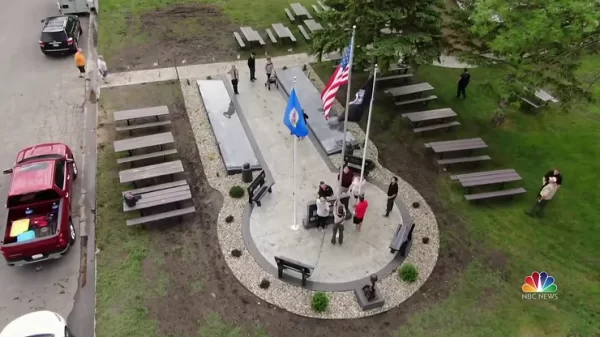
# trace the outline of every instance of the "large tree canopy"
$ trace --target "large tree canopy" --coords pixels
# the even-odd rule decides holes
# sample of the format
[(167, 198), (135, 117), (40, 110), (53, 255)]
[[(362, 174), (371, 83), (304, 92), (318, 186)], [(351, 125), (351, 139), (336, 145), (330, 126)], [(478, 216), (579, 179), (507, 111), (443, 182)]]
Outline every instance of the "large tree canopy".
[(325, 0), (325, 4), (333, 9), (319, 14), (319, 18), (333, 26), (324, 24), (324, 29), (316, 33), (313, 39), (312, 52), (320, 55), (341, 50), (349, 45), (351, 33), (351, 26), (356, 25), (355, 49), (354, 56), (355, 64), (363, 66), (375, 61), (382, 67), (386, 68), (398, 61), (401, 56), (407, 57), (411, 63), (428, 64), (439, 58), (442, 50), (442, 36), (441, 29), (442, 21), (440, 8), (444, 5), (441, 0)]
[(583, 56), (598, 52), (600, 38), (600, 7), (595, 0), (479, 0), (462, 1), (463, 9), (451, 11), (453, 21), (451, 27), (454, 34), (450, 38), (461, 59), (471, 64), (502, 68), (505, 75), (501, 85), (495, 88), (500, 96), (521, 94), (525, 91), (542, 88), (555, 92), (563, 103), (584, 95), (585, 87), (575, 75)]

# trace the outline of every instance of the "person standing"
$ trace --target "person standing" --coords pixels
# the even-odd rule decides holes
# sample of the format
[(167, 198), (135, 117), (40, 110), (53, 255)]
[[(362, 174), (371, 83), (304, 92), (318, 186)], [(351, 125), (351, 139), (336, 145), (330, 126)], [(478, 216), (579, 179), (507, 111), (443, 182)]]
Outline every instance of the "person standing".
[(231, 83), (233, 87), (234, 91), (234, 94), (238, 95), (239, 94), (238, 89), (239, 73), (234, 64), (231, 68), (229, 72), (229, 73), (231, 77)]
[(267, 57), (266, 61), (265, 70), (267, 79), (266, 82), (268, 88), (270, 91), (270, 83), (271, 75), (273, 72), (274, 66), (272, 62), (271, 57)]
[(325, 182), (321, 181), (319, 184), (318, 194), (319, 198), (326, 198), (330, 197), (334, 195), (334, 192), (331, 186), (327, 185)]
[(79, 77), (82, 78), (85, 76), (86, 72), (85, 67), (86, 63), (86, 59), (82, 49), (78, 48), (77, 52), (76, 52), (74, 57), (75, 63), (80, 72)]
[(353, 221), (356, 226), (356, 231), (359, 232), (361, 231), (361, 227), (369, 205), (367, 199), (366, 201), (364, 195), (360, 194), (359, 201), (356, 206)]
[[(341, 178), (339, 173), (338, 175), (338, 181), (340, 182), (341, 186), (341, 193), (347, 193), (349, 190), (352, 184), (354, 178), (354, 174), (347, 165), (345, 165), (342, 172), (341, 176)], [(350, 213), (349, 206), (349, 198), (347, 198), (343, 203), (345, 207), (346, 212)], [(340, 195), (340, 198), (342, 198), (342, 195)]]
[(102, 78), (102, 79), (105, 83), (109, 82), (107, 80), (108, 71), (106, 63), (102, 55), (98, 55), (98, 62), (97, 60), (98, 65), (98, 69)]
[(325, 229), (326, 225), (327, 219), (329, 216), (330, 209), (329, 208), (329, 204), (324, 197), (320, 197), (320, 198), (316, 200), (317, 212), (317, 230)]
[(465, 68), (463, 72), (459, 77), (458, 82), (457, 95), (455, 96), (459, 99), (462, 94), (463, 99), (466, 99), (466, 88), (469, 84), (471, 75), (469, 73), (467, 68)]
[(355, 202), (357, 204), (360, 192), (364, 190), (365, 182), (364, 178), (361, 182), (361, 179), (357, 176), (355, 176), (349, 189), (349, 193), (353, 196), (354, 196)]
[(397, 197), (398, 189), (398, 183), (397, 185), (398, 178), (396, 177), (392, 177), (392, 179), (388, 187), (387, 196), (386, 212), (384, 216), (385, 217), (389, 217), (389, 215), (393, 208), (395, 198)]
[(526, 214), (533, 217), (537, 215), (543, 218), (545, 209), (550, 200), (552, 199), (558, 189), (557, 178), (555, 177), (550, 177), (547, 184), (543, 187), (539, 194), (535, 204), (533, 206), (529, 211), (525, 211)]
[(255, 54), (256, 53), (252, 52), (249, 57), (247, 63), (249, 68), (250, 74), (250, 79), (253, 83), (256, 80), (255, 75)]
[(337, 205), (334, 212), (334, 222), (332, 238), (331, 239), (331, 243), (335, 245), (336, 241), (336, 236), (339, 232), (338, 243), (341, 245), (343, 242), (344, 223), (346, 216), (346, 210), (343, 205)]

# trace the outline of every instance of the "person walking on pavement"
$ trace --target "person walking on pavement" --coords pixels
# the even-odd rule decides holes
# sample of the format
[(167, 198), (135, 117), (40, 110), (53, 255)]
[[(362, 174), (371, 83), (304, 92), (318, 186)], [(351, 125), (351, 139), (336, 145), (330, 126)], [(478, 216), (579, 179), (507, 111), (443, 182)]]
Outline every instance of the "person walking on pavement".
[(239, 73), (234, 64), (232, 66), (229, 72), (228, 73), (230, 74), (231, 78), (231, 83), (233, 87), (234, 91), (234, 94), (238, 95), (239, 94), (238, 89)]
[(76, 52), (74, 57), (75, 63), (80, 72), (79, 77), (82, 78), (85, 76), (86, 72), (85, 67), (86, 63), (86, 59), (84, 55), (82, 48), (78, 48), (77, 52)]
[(458, 82), (457, 95), (455, 96), (459, 99), (461, 95), (465, 100), (466, 98), (466, 88), (469, 84), (471, 75), (469, 73), (467, 68), (465, 68), (463, 72), (459, 77)]
[(98, 69), (102, 78), (102, 80), (106, 83), (108, 83), (107, 77), (108, 73), (108, 71), (106, 63), (102, 55), (98, 55), (98, 59), (97, 63), (98, 65)]
[(398, 178), (396, 177), (392, 177), (392, 179), (388, 187), (387, 196), (386, 212), (383, 217), (389, 217), (389, 215), (393, 208), (395, 198), (397, 197), (398, 191), (398, 183), (397, 185)]
[(249, 68), (250, 74), (250, 79), (253, 83), (256, 80), (255, 75), (255, 54), (256, 53), (252, 52), (249, 57), (247, 63)]
[(533, 206), (529, 211), (525, 211), (526, 214), (533, 217), (537, 215), (543, 218), (545, 209), (550, 200), (552, 199), (558, 189), (557, 178), (555, 177), (550, 177), (547, 184), (543, 187), (539, 194), (535, 204)]
[(333, 196), (334, 192), (331, 186), (327, 185), (325, 182), (321, 181), (319, 184), (318, 194), (319, 198), (324, 197), (322, 198), (327, 198)]
[(270, 84), (271, 74), (273, 73), (274, 67), (273, 63), (272, 62), (271, 57), (267, 57), (266, 61), (265, 70), (267, 79), (266, 82), (268, 88), (270, 91)]
[(334, 219), (333, 232), (331, 240), (331, 243), (335, 245), (336, 241), (336, 237), (339, 233), (338, 239), (338, 243), (341, 245), (343, 242), (344, 222), (346, 218), (346, 210), (344, 205), (337, 205), (334, 212)]
[(329, 208), (329, 204), (324, 197), (321, 197), (316, 200), (317, 212), (317, 230), (319, 231), (326, 228), (326, 223), (329, 216), (330, 209)]
[(359, 232), (361, 231), (361, 227), (369, 205), (367, 199), (366, 201), (364, 195), (360, 194), (359, 201), (356, 206), (353, 221), (356, 226), (356, 231)]

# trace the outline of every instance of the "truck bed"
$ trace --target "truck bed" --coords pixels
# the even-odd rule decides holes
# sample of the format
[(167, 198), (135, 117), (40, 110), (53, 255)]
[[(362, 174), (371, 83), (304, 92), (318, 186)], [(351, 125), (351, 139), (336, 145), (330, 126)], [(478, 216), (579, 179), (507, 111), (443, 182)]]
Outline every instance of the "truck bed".
[[(59, 221), (59, 217), (62, 207), (62, 201), (56, 200), (34, 205), (29, 207), (33, 212), (27, 216), (25, 212), (27, 208), (18, 208), (9, 210), (6, 228), (4, 236), (3, 246), (15, 244), (25, 244), (40, 239), (47, 238), (57, 233)], [(18, 234), (29, 232), (28, 234), (34, 234), (32, 239), (18, 242)], [(13, 226), (24, 226), (19, 230), (15, 229), (13, 234)], [(53, 211), (52, 208), (54, 203), (59, 207)], [(25, 232), (22, 228), (26, 228)]]

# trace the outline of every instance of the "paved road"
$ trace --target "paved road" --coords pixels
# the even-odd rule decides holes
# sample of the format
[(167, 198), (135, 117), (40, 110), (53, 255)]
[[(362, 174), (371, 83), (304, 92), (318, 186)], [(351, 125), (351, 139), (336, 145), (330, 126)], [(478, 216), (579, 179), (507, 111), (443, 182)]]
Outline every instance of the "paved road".
[[(0, 151), (0, 168), (10, 167), (14, 161), (17, 151), (26, 146), (42, 142), (60, 141), (70, 144), (79, 163), (82, 158), (83, 126), (84, 80), (79, 78), (71, 56), (63, 58), (48, 58), (40, 52), (38, 45), (41, 24), (40, 20), (48, 16), (57, 14), (56, 2), (52, 0), (30, 1), (18, 1), (0, 0), (0, 44), (3, 48), (0, 54), (0, 131), (3, 141)], [(27, 266), (18, 268), (6, 266), (0, 257), (0, 329), (13, 319), (28, 312), (41, 309), (53, 310), (67, 317), (73, 308), (74, 298), (78, 288), (78, 278), (80, 266), (80, 246), (76, 245), (72, 251), (62, 259), (42, 264), (41, 270)], [(9, 177), (1, 177), (0, 182), (0, 200), (4, 200), (9, 186)], [(6, 213), (3, 206), (0, 210), (0, 219), (4, 219)], [(77, 215), (78, 209), (76, 198), (73, 207)], [(84, 31), (87, 36), (87, 22), (84, 18)], [(4, 222), (0, 227), (4, 233)], [(76, 190), (82, 182), (78, 182)]]

